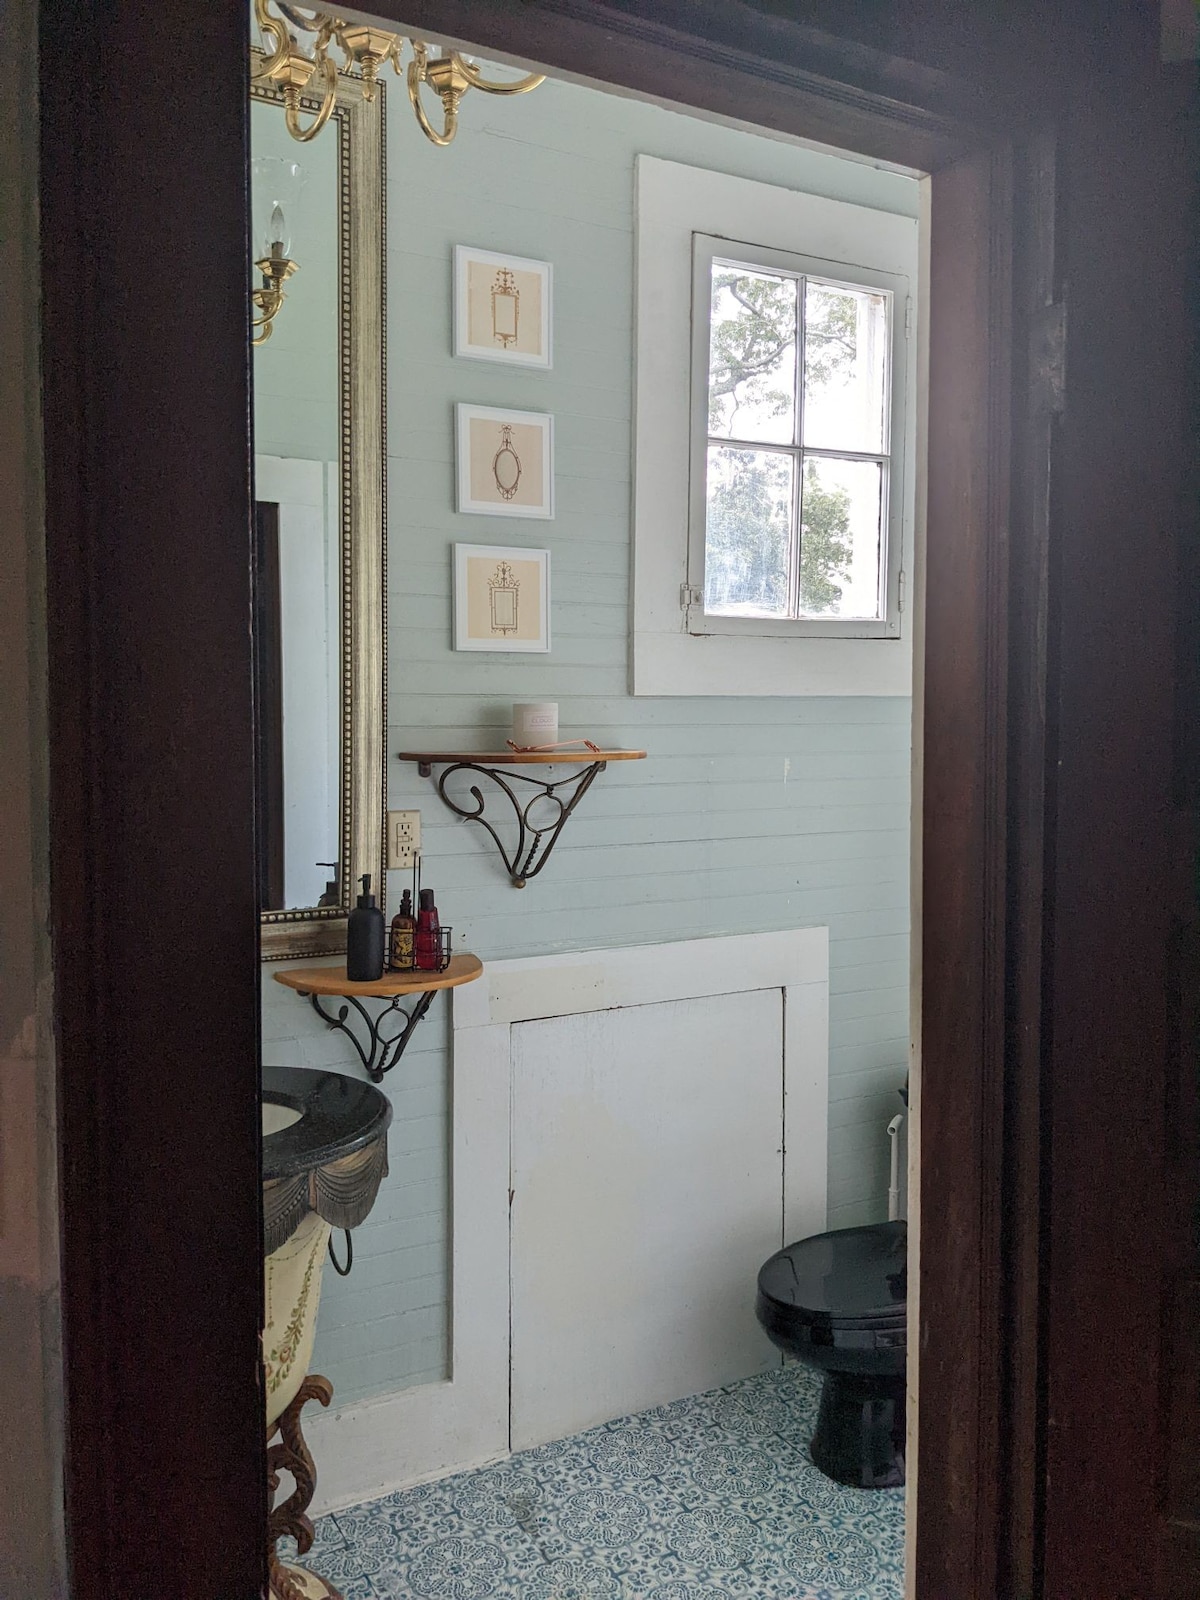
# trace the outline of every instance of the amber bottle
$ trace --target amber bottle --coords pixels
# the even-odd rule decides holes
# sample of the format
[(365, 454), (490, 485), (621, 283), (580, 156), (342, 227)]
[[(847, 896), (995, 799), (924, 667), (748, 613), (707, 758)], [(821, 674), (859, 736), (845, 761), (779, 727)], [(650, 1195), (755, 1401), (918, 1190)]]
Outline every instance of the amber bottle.
[(406, 888), (403, 892), (400, 908), (392, 920), (390, 931), (389, 956), (389, 970), (401, 972), (412, 971), (415, 965), (415, 941), (416, 923), (412, 913), (412, 894)]

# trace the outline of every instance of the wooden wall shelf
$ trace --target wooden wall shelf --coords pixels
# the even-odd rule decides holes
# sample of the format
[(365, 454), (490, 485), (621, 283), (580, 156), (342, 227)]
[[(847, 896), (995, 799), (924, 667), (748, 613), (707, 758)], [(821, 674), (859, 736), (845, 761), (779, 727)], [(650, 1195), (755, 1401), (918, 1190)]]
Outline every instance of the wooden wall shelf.
[[(463, 952), (451, 956), (449, 964), (443, 971), (386, 972), (379, 980), (365, 983), (348, 980), (345, 965), (290, 969), (273, 973), (274, 980), (308, 997), (314, 1009), (331, 1028), (344, 1032), (353, 1043), (369, 1078), (376, 1083), (398, 1062), (419, 1022), (424, 1018), (437, 992), (470, 982), (482, 976), (483, 964), (475, 955)], [(403, 1027), (394, 1035), (382, 1031), (388, 1017), (403, 1017)], [(320, 1003), (327, 997), (340, 997), (346, 1002), (332, 1014)], [(385, 999), (389, 1003), (374, 1014), (361, 1002), (371, 998)], [(366, 1032), (366, 1044), (348, 1021), (352, 1008)], [(405, 1011), (402, 1001), (416, 996), (413, 1008)]]
[[(514, 886), (521, 888), (544, 867), (571, 813), (608, 762), (645, 759), (646, 751), (590, 749), (581, 751), (399, 752), (399, 760), (417, 763), (419, 775), (432, 778), (435, 766), (442, 769), (434, 782), (442, 801), (461, 819), (479, 823), (492, 836)], [(447, 780), (461, 771), (486, 777), (511, 805), (517, 827), (516, 845), (510, 853), (493, 823), (485, 816), (486, 800), (478, 784), (472, 783), (469, 791), (474, 805), (464, 805), (447, 793)], [(558, 779), (541, 778), (526, 770), (504, 770), (557, 766), (578, 769)], [(536, 792), (524, 801), (512, 785), (526, 784)]]

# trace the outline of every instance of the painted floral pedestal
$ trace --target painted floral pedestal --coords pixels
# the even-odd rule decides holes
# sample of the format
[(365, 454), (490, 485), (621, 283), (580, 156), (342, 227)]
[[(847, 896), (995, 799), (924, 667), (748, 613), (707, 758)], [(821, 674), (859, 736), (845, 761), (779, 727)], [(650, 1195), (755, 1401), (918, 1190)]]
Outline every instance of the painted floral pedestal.
[[(328, 1379), (308, 1372), (315, 1335), (323, 1266), (332, 1227), (353, 1228), (368, 1215), (387, 1170), (386, 1134), (392, 1113), (389, 1100), (374, 1086), (338, 1074), (266, 1066), (263, 1071), (263, 1200), (265, 1247), (265, 1324), (263, 1341), (266, 1405), (268, 1486), (272, 1504), (268, 1522), (270, 1600), (341, 1600), (337, 1590), (321, 1577), (276, 1555), (277, 1541), (286, 1536), (294, 1539), (301, 1557), (311, 1548), (314, 1527), (306, 1514), (316, 1486), (316, 1470), (301, 1429), (301, 1411), (312, 1400), (328, 1407), (333, 1393)], [(292, 1479), (293, 1489), (279, 1504), (274, 1503), (284, 1476)]]
[(296, 1487), (286, 1500), (271, 1508), (268, 1529), (271, 1600), (294, 1600), (312, 1595), (324, 1600), (341, 1600), (334, 1589), (303, 1569), (284, 1564), (276, 1555), (276, 1542), (285, 1535), (294, 1538), (302, 1555), (312, 1546), (313, 1528), (305, 1512), (315, 1490), (316, 1470), (301, 1431), (300, 1413), (310, 1399), (328, 1406), (333, 1388), (325, 1378), (307, 1373), (314, 1341), (324, 1259), (331, 1226), (315, 1212), (309, 1212), (293, 1235), (265, 1261), (265, 1303), (264, 1358), (268, 1447), (268, 1486), (273, 1503), (283, 1474), (290, 1474)]

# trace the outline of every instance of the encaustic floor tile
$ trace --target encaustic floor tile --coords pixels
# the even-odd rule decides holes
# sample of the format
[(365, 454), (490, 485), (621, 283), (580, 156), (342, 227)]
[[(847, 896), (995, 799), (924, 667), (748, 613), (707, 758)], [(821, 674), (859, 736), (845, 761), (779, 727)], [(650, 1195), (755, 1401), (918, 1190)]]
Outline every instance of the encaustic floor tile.
[(845, 1490), (818, 1473), (806, 1451), (819, 1397), (819, 1383), (804, 1368), (785, 1367), (527, 1452), (498, 1465), (401, 1492), (322, 1520), (312, 1565), (340, 1586), (347, 1600), (803, 1600), (903, 1600), (904, 1492)]
[(343, 1600), (381, 1600), (379, 1592), (375, 1587), (373, 1581), (367, 1577), (360, 1577), (343, 1583), (340, 1590)]

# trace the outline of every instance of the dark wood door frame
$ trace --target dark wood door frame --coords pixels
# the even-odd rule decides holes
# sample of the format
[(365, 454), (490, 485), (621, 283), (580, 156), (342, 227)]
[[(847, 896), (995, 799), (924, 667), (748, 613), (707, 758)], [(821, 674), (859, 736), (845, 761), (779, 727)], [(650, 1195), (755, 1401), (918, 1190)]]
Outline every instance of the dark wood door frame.
[[(245, 7), (119, 0), (101, 9), (45, 3), (41, 22), (45, 397), (53, 738), (52, 809), (68, 1416), (67, 1513), (75, 1597), (185, 1593), (193, 1600), (247, 1600), (262, 1585), (263, 1459), (257, 1340), (261, 1308), (257, 1085), (258, 988), (251, 620), (252, 524), (246, 245)], [(894, 9), (890, 55), (873, 46), (877, 5), (808, 6), (804, 25), (765, 6), (524, 0), (374, 0), (377, 14), (573, 72), (932, 172), (932, 218), (927, 627), (924, 688), (922, 1305), (920, 1323), (921, 1456), (916, 1600), (1038, 1594), (1043, 1563), (1062, 1559), (1068, 1524), (1043, 1503), (1055, 1303), (1043, 1272), (1050, 1183), (1042, 1096), (1077, 1064), (1060, 1019), (1087, 993), (1079, 963), (1053, 966), (1058, 1024), (1047, 1039), (1048, 927), (1069, 890), (1055, 850), (1067, 824), (1114, 827), (1115, 806), (1075, 785), (1073, 818), (1053, 809), (1057, 716), (1090, 710), (1079, 665), (1090, 597), (1055, 647), (1057, 522), (1086, 517), (1087, 410), (1077, 410), (1074, 478), (1055, 476), (1059, 113), (1123, 61), (1147, 58), (1139, 7), (1119, 6), (1125, 34), (1101, 65), (1072, 58), (1035, 5), (1018, 49), (984, 16), (946, 34), (937, 4)], [(1055, 1140), (1080, 1127), (1078, 1103), (1057, 1094)], [(1138, 687), (1162, 696), (1162, 658), (1147, 652)], [(1076, 767), (1102, 729), (1085, 714), (1075, 735)], [(1159, 863), (1159, 833), (1148, 832), (1140, 864)], [(1148, 1015), (1156, 973), (1134, 974)]]
[(251, 585), (252, 547), (247, 235), (248, 39), (243, 6), (188, 7), (137, 0), (82, 7), (51, 0), (39, 10), (44, 409), (51, 741), (51, 903), (58, 1064), (68, 1557), (73, 1600), (164, 1594), (248, 1600), (265, 1578), (265, 1448), (258, 1356), (262, 1317), (258, 950)]

